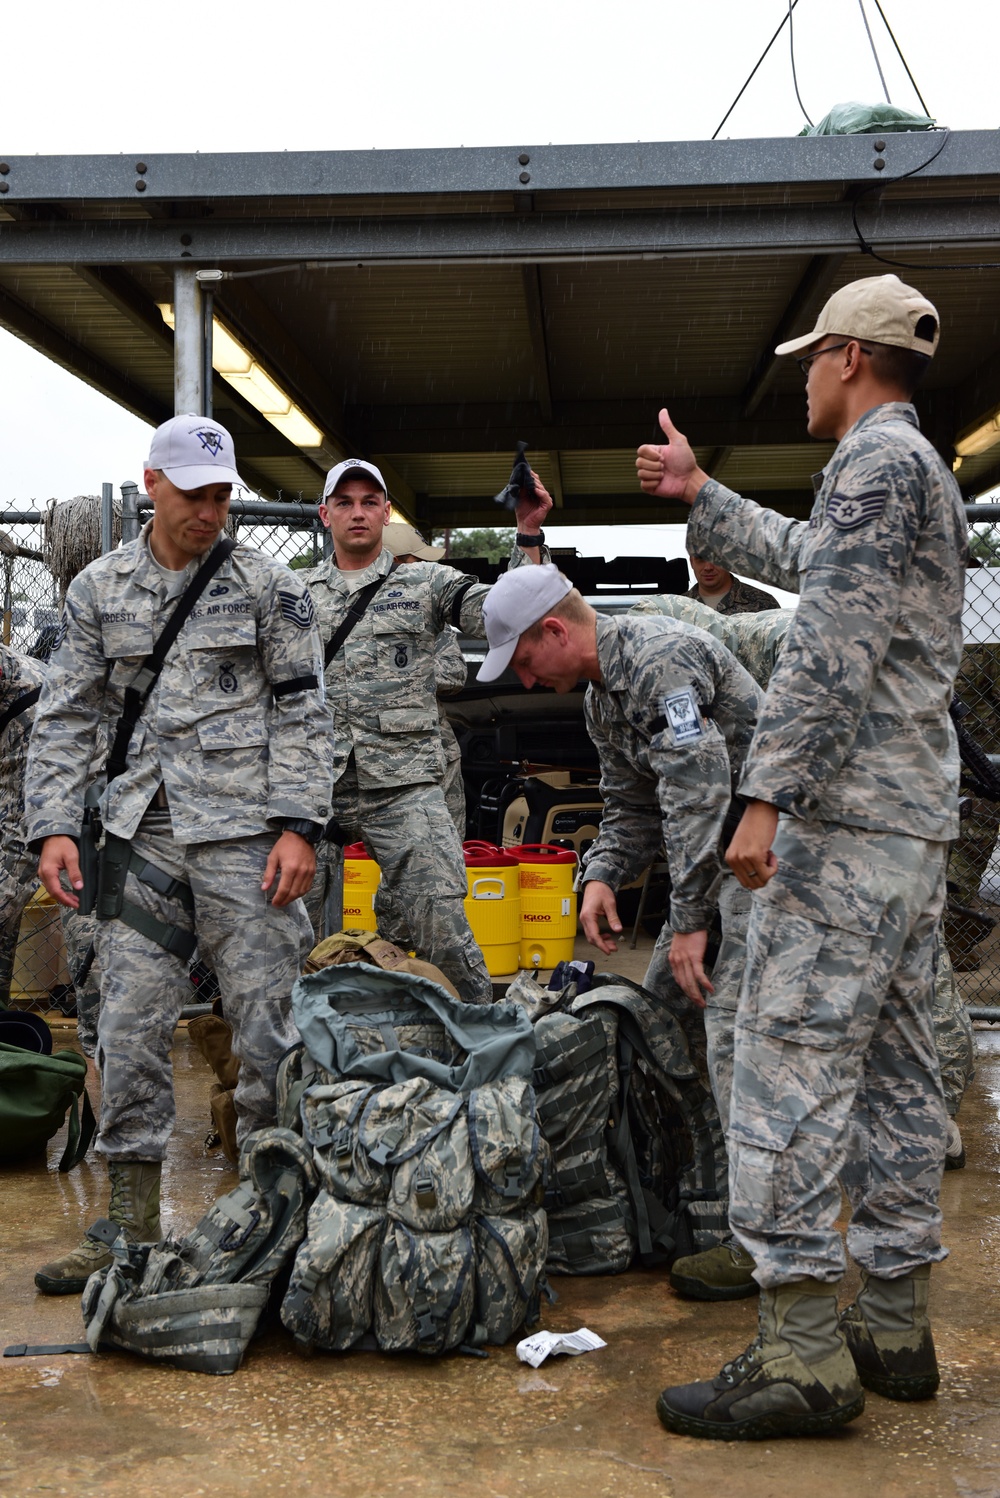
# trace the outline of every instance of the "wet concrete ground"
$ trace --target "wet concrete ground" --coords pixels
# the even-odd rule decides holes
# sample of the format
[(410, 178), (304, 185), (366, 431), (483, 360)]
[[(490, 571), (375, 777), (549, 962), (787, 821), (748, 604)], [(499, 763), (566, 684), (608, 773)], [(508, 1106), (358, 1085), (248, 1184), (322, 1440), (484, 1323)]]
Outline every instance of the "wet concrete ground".
[[(943, 1196), (950, 1257), (933, 1277), (932, 1310), (942, 1374), (941, 1394), (928, 1404), (900, 1405), (869, 1395), (865, 1415), (841, 1433), (826, 1438), (758, 1444), (703, 1442), (666, 1435), (655, 1418), (655, 1397), (664, 1384), (711, 1376), (755, 1334), (753, 1300), (712, 1306), (679, 1300), (659, 1273), (633, 1272), (614, 1278), (555, 1281), (560, 1300), (545, 1313), (544, 1325), (566, 1331), (586, 1324), (608, 1341), (605, 1349), (573, 1359), (551, 1359), (536, 1371), (516, 1361), (513, 1346), (491, 1350), (488, 1360), (396, 1358), (364, 1353), (302, 1359), (279, 1331), (254, 1343), (239, 1373), (223, 1379), (159, 1368), (120, 1353), (0, 1362), (0, 1495), (46, 1493), (124, 1498), (296, 1494), (306, 1498), (400, 1498), (404, 1495), (565, 1498), (800, 1498), (858, 1498), (864, 1491), (886, 1498), (992, 1498), (1000, 1493), (1000, 1338), (997, 1333), (1000, 1268), (1000, 1030), (980, 1030), (979, 1069), (959, 1116), (969, 1165), (945, 1176)], [(35, 1295), (33, 1270), (107, 1209), (106, 1177), (93, 1155), (69, 1176), (54, 1173), (59, 1150), (52, 1146), (48, 1173), (39, 1165), (2, 1169), (1, 1343), (81, 1340), (78, 1300)], [(217, 1155), (204, 1154), (209, 1073), (181, 1029), (174, 1052), (179, 1117), (164, 1175), (164, 1213), (171, 1226), (188, 1227), (236, 1178)], [(614, 959), (620, 971), (642, 973), (649, 948), (645, 942), (636, 953)], [(73, 1043), (69, 1025), (55, 1043)]]

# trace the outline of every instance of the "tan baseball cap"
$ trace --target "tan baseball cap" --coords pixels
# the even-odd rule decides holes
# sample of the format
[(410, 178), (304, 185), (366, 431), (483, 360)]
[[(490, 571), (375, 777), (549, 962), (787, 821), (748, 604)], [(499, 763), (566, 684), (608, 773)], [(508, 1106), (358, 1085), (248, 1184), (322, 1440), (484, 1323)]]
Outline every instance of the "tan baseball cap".
[(834, 335), (866, 339), (878, 343), (905, 348), (932, 357), (936, 349), (940, 330), (938, 314), (933, 304), (915, 289), (905, 284), (894, 274), (855, 280), (832, 295), (821, 311), (815, 327), (810, 333), (779, 345), (775, 350), (776, 356), (801, 353), (823, 337)]
[(445, 556), (445, 548), (428, 545), (413, 527), (403, 522), (393, 522), (385, 526), (383, 533), (383, 546), (394, 556), (412, 555), (422, 560), (437, 562)]

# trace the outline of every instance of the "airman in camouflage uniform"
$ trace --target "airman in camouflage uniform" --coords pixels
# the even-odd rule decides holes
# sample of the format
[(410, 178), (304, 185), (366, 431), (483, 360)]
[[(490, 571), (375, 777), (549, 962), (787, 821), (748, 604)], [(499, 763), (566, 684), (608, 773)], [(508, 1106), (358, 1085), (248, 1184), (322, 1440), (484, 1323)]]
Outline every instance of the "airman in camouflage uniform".
[(23, 808), (24, 771), (34, 711), (30, 704), (17, 711), (18, 701), (40, 686), (44, 678), (44, 668), (40, 663), (0, 645), (0, 716), (15, 711), (0, 732), (0, 1004), (6, 1003), (9, 996), (14, 957), (22, 912), (37, 883), (37, 860), (29, 851), (24, 842)]
[[(195, 942), (216, 973), (241, 1066), (236, 1101), (239, 1138), (274, 1121), (274, 1081), (278, 1058), (296, 1038), (289, 996), (309, 934), (301, 899), (316, 866), (312, 848), (329, 816), (330, 784), (320, 646), (310, 595), (296, 575), (250, 547), (238, 546), (219, 566), (182, 626), (131, 735), (125, 769), (108, 786), (100, 804), (105, 833), (126, 841), (129, 870), (119, 916), (99, 919), (97, 945), (102, 974), (98, 1056), (103, 1090), (97, 1151), (107, 1159), (112, 1186), (111, 1217), (138, 1238), (158, 1238), (159, 1171), (174, 1118), (170, 1052), (175, 1025), (189, 991), (186, 959)], [(59, 643), (49, 664), (30, 748), (26, 784), (26, 837), (40, 851), (39, 876), (59, 902), (73, 907), (81, 881), (77, 849), (89, 760), (103, 720), (117, 721), (124, 694), (224, 524), (236, 473), (231, 437), (217, 422), (183, 415), (156, 430), (145, 475), (155, 514), (138, 539), (91, 564), (70, 584)], [(46, 1293), (70, 1293), (109, 1257), (101, 1247), (88, 1243), (39, 1271), (35, 1283)]]
[[(926, 1307), (930, 1265), (944, 1257), (939, 1201), (946, 1118), (931, 1021), (934, 947), (943, 904), (948, 841), (957, 834), (958, 755), (948, 709), (961, 652), (966, 523), (957, 484), (921, 432), (909, 396), (937, 345), (938, 317), (932, 305), (893, 275), (854, 282), (829, 299), (813, 332), (777, 350), (805, 354), (810, 435), (838, 439), (807, 524), (789, 520), (736, 495), (703, 473), (685, 439), (661, 412), (669, 446), (640, 448), (636, 465), (646, 491), (692, 503), (689, 548), (802, 596), (770, 686), (739, 788), (749, 803), (726, 859), (754, 897), (737, 1019), (731, 1138), (731, 1222), (762, 1284), (760, 1336), (717, 1380), (664, 1390), (657, 1411), (669, 1430), (728, 1439), (811, 1433), (850, 1421), (864, 1408), (862, 1382), (895, 1399), (925, 1398), (937, 1388), (938, 1373)], [(846, 1260), (836, 1225), (842, 1178), (852, 1203), (847, 1245), (864, 1272), (857, 1302), (838, 1323), (836, 1296)]]
[[(0, 1005), (8, 1001), (20, 921), (25, 906), (37, 886), (37, 857), (28, 852), (24, 835), (24, 777), (30, 736), (36, 707), (30, 700), (10, 719), (0, 735), (0, 944)], [(9, 711), (18, 701), (42, 686), (46, 667), (39, 661), (0, 645), (0, 716)], [(95, 1055), (99, 991), (96, 968), (92, 966), (76, 992), (78, 1038), (86, 1056)], [(61, 918), (70, 974), (77, 975), (94, 937), (93, 917), (63, 908)]]
[[(991, 755), (1000, 751), (1000, 645), (988, 641), (968, 644), (964, 650), (955, 687), (956, 694), (970, 711), (961, 724), (980, 748)], [(951, 851), (947, 877), (949, 893), (955, 901), (973, 910), (991, 913), (980, 897), (980, 888), (997, 841), (1000, 807), (997, 803), (978, 796), (970, 796), (970, 807), (962, 820), (959, 838)], [(980, 923), (958, 911), (949, 910), (944, 917), (949, 946), (957, 966), (962, 970), (974, 970), (980, 963), (979, 945), (985, 930)]]
[[(435, 676), (436, 641), (450, 625), (474, 636), (483, 634), (482, 605), (490, 587), (448, 566), (420, 561), (397, 568), (382, 539), (391, 512), (383, 477), (373, 464), (350, 460), (336, 466), (327, 477), (321, 514), (333, 533), (335, 554), (329, 561), (298, 574), (310, 587), (325, 644), (336, 634), (359, 592), (380, 579), (384, 582), (326, 668), (327, 695), (333, 711), (333, 731), (329, 746), (334, 778), (334, 817), (346, 841), (362, 840), (383, 875), (374, 905), (380, 933), (400, 945), (411, 945), (446, 974), (466, 1002), (491, 1003), (493, 986), (464, 911), (467, 886), (461, 842), (446, 805), (441, 783), (445, 772)], [(519, 531), (533, 537), (552, 502), (536, 478), (538, 498), (524, 498), (518, 508)], [(539, 553), (536, 546), (513, 549), (511, 566), (530, 561)]]
[(445, 763), (445, 769), (442, 783), (446, 804), (462, 841), (466, 838), (466, 802), (461, 759), (461, 749), (447, 712), (444, 700), (462, 690), (467, 683), (467, 665), (461, 651), (458, 634), (450, 630), (440, 633), (435, 648), (435, 680), (437, 689), (440, 730)]
[[(588, 939), (606, 953), (617, 950), (613, 938), (600, 934), (600, 919), (620, 933), (616, 894), (665, 850), (671, 876), (670, 925), (660, 932), (644, 985), (664, 1000), (685, 1031), (695, 1061), (704, 1064), (707, 1036), (707, 1071), (725, 1131), (732, 1077), (732, 1020), (742, 975), (749, 897), (725, 871), (720, 856), (735, 791), (762, 698), (758, 687), (726, 648), (704, 631), (665, 617), (599, 616), (553, 566), (538, 569), (538, 580), (511, 574), (499, 581), (484, 608), (490, 650), (477, 679), (491, 681), (509, 662), (526, 688), (538, 683), (569, 692), (581, 678), (589, 681), (584, 707), (588, 732), (599, 754), (604, 805), (599, 834), (586, 854), (581, 922)], [(724, 940), (710, 982), (703, 967), (708, 931), (718, 907)]]
[[(765, 691), (795, 616), (793, 609), (771, 610), (755, 614), (722, 615), (685, 596), (659, 595), (642, 599), (629, 612), (636, 614), (667, 614), (703, 628), (721, 640)], [(938, 942), (935, 976), (933, 1022), (948, 1118), (954, 1121), (967, 1088), (975, 1073), (973, 1032), (964, 1001), (958, 991), (950, 956), (942, 934)], [(959, 1159), (964, 1164), (964, 1152), (957, 1124), (949, 1124), (947, 1167), (958, 1168)], [(949, 865), (949, 879), (955, 862), (954, 848)]]
[(690, 553), (692, 568), (696, 576), (696, 582), (686, 596), (723, 615), (770, 610), (778, 608), (777, 600), (772, 595), (745, 582), (728, 571), (706, 558)]

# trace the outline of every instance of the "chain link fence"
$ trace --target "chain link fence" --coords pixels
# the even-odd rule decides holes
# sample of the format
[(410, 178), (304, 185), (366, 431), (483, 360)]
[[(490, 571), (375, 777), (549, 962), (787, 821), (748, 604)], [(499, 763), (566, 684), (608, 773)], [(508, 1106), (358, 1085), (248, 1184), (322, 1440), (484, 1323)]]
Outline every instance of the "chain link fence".
[[(966, 642), (956, 689), (964, 734), (988, 758), (985, 766), (978, 760), (978, 772), (963, 760), (961, 833), (949, 860), (945, 933), (963, 999), (975, 1018), (1000, 1018), (1000, 624), (1000, 524), (993, 506), (968, 506), (971, 567), (968, 575), (964, 629)], [(25, 654), (47, 655), (59, 615), (59, 588), (44, 560), (45, 532), (43, 510), (0, 510), (0, 535), (9, 538), (0, 553), (3, 576), (2, 641)], [(71, 970), (58, 909), (37, 891), (25, 909), (13, 962), (11, 1003), (24, 1008), (73, 1012), (74, 998)], [(293, 567), (315, 565), (328, 551), (328, 533), (321, 525), (315, 504), (250, 500), (233, 502), (232, 511), (238, 538)], [(123, 488), (122, 533), (126, 540), (137, 533), (149, 505), (130, 487)], [(995, 784), (988, 779), (995, 761)]]

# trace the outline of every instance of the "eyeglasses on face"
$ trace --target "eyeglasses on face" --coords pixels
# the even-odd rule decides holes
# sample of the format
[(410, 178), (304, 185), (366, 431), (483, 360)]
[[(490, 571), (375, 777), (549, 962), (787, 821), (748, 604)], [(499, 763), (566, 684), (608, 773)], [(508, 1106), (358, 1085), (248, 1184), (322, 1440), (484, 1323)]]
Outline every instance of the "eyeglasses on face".
[[(855, 339), (850, 339), (836, 344), (827, 346), (797, 358), (796, 362), (803, 374), (808, 377), (809, 370), (813, 361), (824, 354), (840, 350), (848, 346)], [(861, 348), (860, 352), (870, 356), (873, 351)]]

